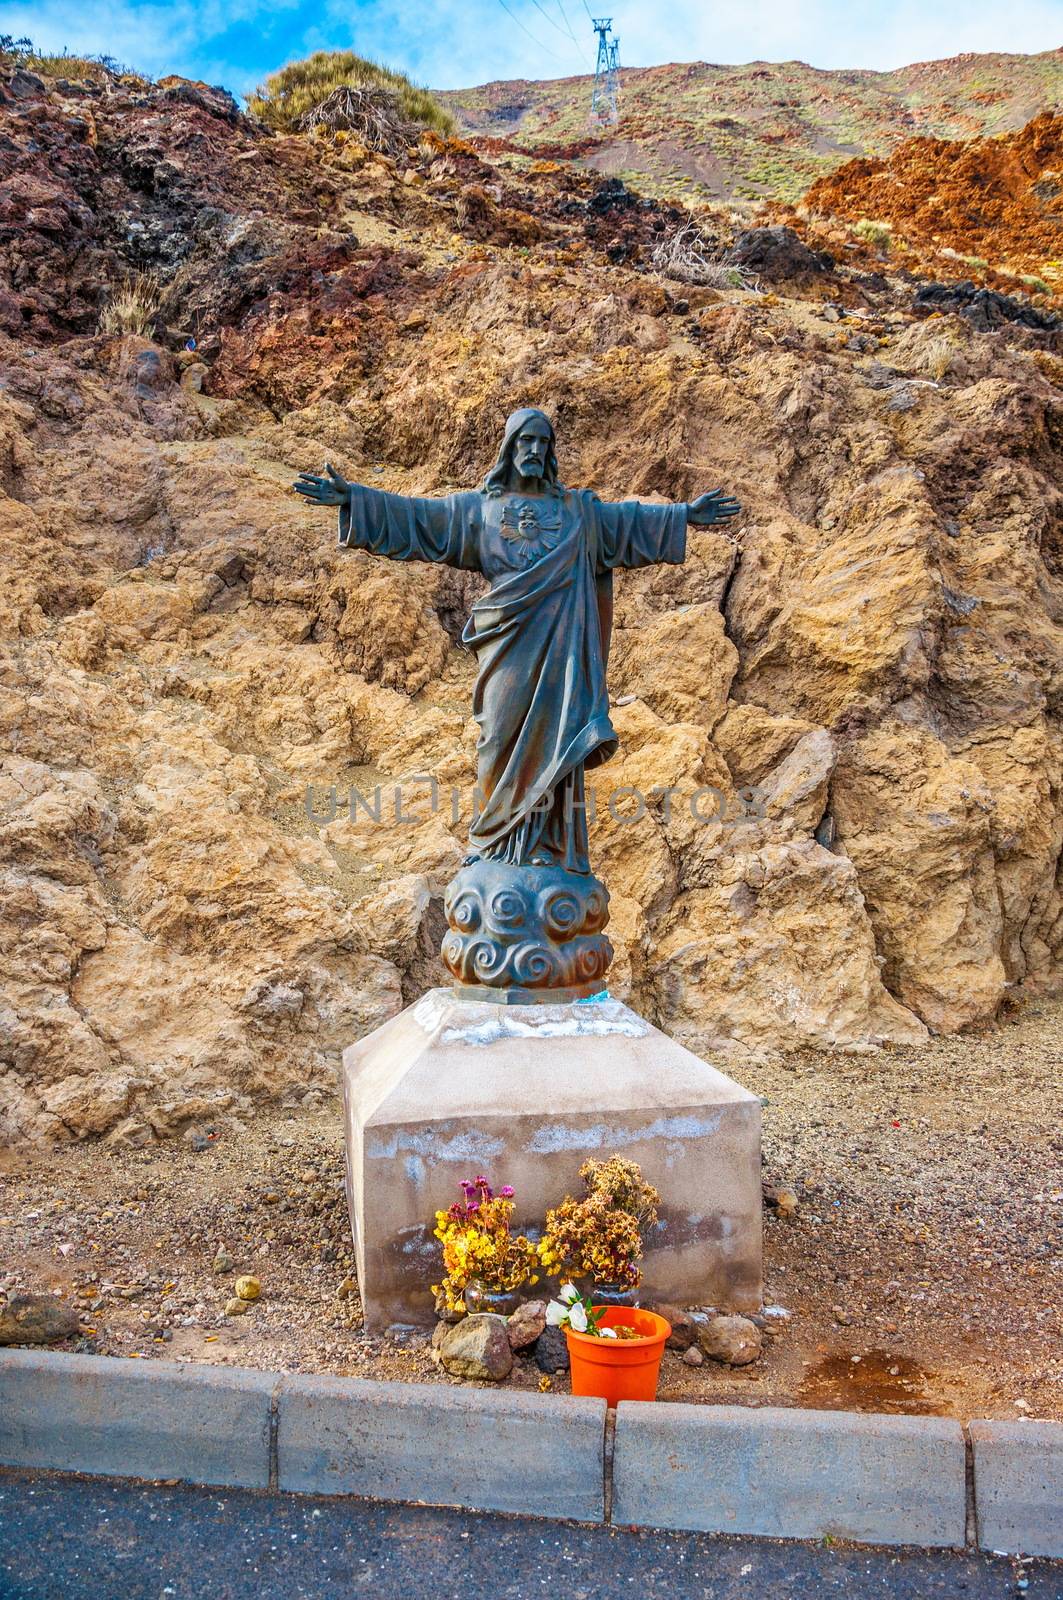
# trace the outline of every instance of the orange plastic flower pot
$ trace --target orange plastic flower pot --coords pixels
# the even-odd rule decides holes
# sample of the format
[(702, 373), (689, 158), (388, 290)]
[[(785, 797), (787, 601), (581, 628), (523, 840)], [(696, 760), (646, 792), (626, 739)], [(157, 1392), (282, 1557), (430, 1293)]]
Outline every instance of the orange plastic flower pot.
[(661, 1359), (672, 1327), (664, 1318), (651, 1311), (633, 1307), (616, 1306), (607, 1308), (599, 1326), (610, 1327), (629, 1326), (639, 1331), (636, 1339), (616, 1340), (565, 1329), (571, 1365), (571, 1391), (573, 1395), (601, 1397), (613, 1408), (622, 1400), (653, 1401), (656, 1395)]

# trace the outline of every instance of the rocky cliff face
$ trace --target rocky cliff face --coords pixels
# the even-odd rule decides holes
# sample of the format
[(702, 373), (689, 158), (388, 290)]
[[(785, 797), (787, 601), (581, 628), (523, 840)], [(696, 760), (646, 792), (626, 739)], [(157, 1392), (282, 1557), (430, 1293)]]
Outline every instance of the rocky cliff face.
[[(693, 532), (687, 566), (626, 575), (618, 587), (611, 684), (622, 751), (600, 775), (593, 857), (613, 890), (614, 990), (701, 1051), (810, 1046), (860, 1050), (991, 1021), (1004, 1003), (1059, 981), (1060, 615), (1063, 526), (1060, 334), (1010, 321), (983, 333), (962, 315), (913, 311), (914, 284), (775, 249), (770, 293), (687, 288), (646, 271), (648, 245), (674, 218), (556, 165), (520, 172), (437, 142), (396, 165), (354, 147), (266, 137), (221, 96), (184, 83), (85, 90), (23, 80), (7, 84), (0, 107), (0, 730), (0, 964), (0, 1139), (148, 1138), (270, 1098), (332, 1091), (339, 1049), (439, 977), (440, 891), (457, 864), (472, 782), (471, 661), (456, 643), (476, 577), (336, 552), (333, 526), (291, 496), (290, 477), (329, 458), (363, 482), (431, 494), (478, 481), (514, 404), (543, 404), (557, 420), (564, 478), (613, 496), (684, 498), (723, 483), (748, 507), (733, 536)], [(162, 299), (152, 338), (97, 335), (98, 310), (132, 267), (158, 272)], [(380, 821), (345, 800), (380, 788)]]

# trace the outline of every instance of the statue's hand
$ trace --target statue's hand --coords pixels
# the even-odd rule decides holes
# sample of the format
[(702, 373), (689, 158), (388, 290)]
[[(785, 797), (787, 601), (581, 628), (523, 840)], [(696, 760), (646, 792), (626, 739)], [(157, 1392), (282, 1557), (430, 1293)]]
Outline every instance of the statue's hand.
[(325, 506), (336, 506), (342, 504), (348, 496), (351, 485), (327, 462), (324, 469), (327, 476), (320, 476), (302, 472), (293, 485), (294, 491), (315, 504)]
[(708, 526), (728, 520), (739, 514), (742, 508), (738, 500), (730, 496), (723, 490), (715, 490), (700, 496), (688, 505), (688, 522), (697, 526)]

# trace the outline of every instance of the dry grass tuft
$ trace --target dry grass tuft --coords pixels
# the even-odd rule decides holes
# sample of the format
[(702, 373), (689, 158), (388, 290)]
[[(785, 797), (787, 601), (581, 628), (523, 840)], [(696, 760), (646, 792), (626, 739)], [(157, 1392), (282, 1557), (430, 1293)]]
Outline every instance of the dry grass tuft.
[(142, 335), (150, 333), (161, 304), (161, 291), (158, 278), (154, 273), (142, 272), (132, 275), (122, 287), (115, 290), (101, 311), (98, 322), (98, 332), (105, 335), (137, 334)]
[(893, 242), (892, 226), (886, 222), (863, 218), (854, 225), (854, 232), (868, 244), (884, 253), (888, 253)]
[(748, 289), (756, 286), (752, 277), (741, 268), (712, 259), (713, 246), (694, 222), (688, 222), (674, 232), (662, 238), (653, 250), (652, 265), (662, 275), (690, 284), (723, 289)]
[(150, 80), (124, 66), (112, 57), (106, 55), (82, 56), (70, 53), (64, 49), (61, 53), (51, 54), (38, 50), (30, 38), (0, 34), (0, 70), (23, 69), (50, 79), (90, 82), (101, 85), (107, 81), (122, 78), (134, 80), (138, 84), (148, 84)]

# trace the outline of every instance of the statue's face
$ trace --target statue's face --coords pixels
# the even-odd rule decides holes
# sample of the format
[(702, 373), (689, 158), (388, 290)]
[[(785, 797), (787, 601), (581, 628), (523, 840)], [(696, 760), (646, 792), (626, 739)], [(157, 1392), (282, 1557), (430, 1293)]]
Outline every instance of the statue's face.
[(513, 443), (512, 459), (516, 469), (524, 478), (541, 478), (544, 473), (552, 435), (547, 424), (540, 419), (532, 418), (521, 428)]

